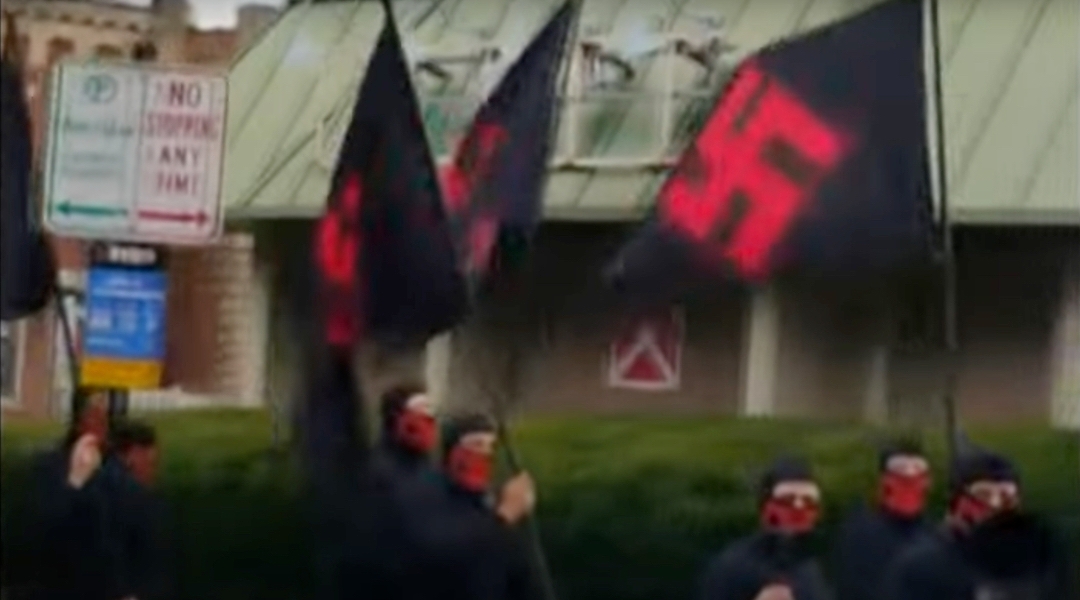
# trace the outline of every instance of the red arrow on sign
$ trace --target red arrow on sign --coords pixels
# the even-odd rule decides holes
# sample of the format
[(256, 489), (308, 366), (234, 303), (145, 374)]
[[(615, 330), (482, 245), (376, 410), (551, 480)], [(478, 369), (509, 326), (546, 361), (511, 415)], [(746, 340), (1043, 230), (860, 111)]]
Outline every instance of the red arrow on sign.
[(141, 210), (137, 213), (139, 218), (150, 220), (179, 222), (182, 223), (195, 223), (200, 226), (206, 223), (209, 219), (209, 215), (204, 211), (192, 212), (172, 212), (149, 210)]

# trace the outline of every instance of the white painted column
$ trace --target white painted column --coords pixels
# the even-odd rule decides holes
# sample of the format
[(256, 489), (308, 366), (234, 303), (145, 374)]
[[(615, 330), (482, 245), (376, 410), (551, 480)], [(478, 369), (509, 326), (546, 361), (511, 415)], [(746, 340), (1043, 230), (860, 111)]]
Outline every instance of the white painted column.
[(245, 361), (244, 392), (241, 404), (248, 407), (265, 406), (268, 401), (267, 392), (268, 387), (266, 374), (268, 370), (269, 358), (271, 318), (271, 298), (273, 282), (273, 273), (270, 265), (254, 258), (252, 268), (254, 272), (252, 279), (254, 286), (251, 296), (252, 303), (250, 321), (246, 324), (249, 329), (249, 343), (246, 349), (248, 355)]
[(1055, 427), (1080, 431), (1080, 259), (1074, 261), (1064, 271), (1065, 278), (1061, 306), (1055, 326), (1054, 337), (1054, 376), (1052, 402), (1052, 422)]
[(754, 292), (749, 306), (744, 344), (742, 375), (742, 395), (741, 412), (743, 416), (759, 417), (772, 416), (776, 411), (777, 379), (778, 375), (779, 349), (781, 330), (779, 291), (776, 285), (770, 285), (765, 288)]
[(879, 343), (870, 348), (867, 385), (865, 396), (863, 416), (865, 421), (874, 425), (885, 425), (889, 418), (888, 392), (890, 348), (887, 343)]
[(437, 410), (449, 403), (451, 366), (452, 362), (453, 342), (453, 331), (449, 331), (432, 338), (427, 344), (424, 357), (424, 378), (429, 397)]

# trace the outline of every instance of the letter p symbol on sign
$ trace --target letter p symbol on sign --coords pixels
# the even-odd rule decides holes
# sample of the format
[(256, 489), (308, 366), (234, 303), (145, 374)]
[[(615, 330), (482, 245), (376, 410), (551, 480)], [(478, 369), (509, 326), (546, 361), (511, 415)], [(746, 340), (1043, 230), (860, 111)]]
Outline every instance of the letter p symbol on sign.
[(807, 202), (811, 200), (822, 181), (836, 169), (851, 149), (843, 135), (817, 117), (802, 100), (775, 81), (755, 63), (747, 63), (740, 71), (691, 149), (687, 151), (678, 172), (669, 179), (660, 195), (661, 219), (688, 234), (692, 240), (705, 246), (708, 257), (731, 263), (742, 277), (754, 279), (767, 274), (772, 253)]

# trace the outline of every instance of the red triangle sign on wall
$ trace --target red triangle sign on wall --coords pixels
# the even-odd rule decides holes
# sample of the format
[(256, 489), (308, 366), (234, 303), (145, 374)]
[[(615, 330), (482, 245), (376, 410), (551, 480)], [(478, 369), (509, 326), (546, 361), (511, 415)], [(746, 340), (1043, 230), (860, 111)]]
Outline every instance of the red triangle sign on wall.
[(666, 391), (678, 389), (681, 377), (681, 353), (684, 331), (684, 326), (681, 313), (675, 308), (661, 313), (642, 316), (629, 320), (610, 345), (608, 361), (608, 385), (612, 387), (641, 390)]

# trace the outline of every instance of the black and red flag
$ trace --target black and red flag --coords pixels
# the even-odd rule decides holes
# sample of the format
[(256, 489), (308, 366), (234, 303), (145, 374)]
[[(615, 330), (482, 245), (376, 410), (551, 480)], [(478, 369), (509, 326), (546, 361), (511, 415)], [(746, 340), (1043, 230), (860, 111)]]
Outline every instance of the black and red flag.
[(20, 319), (38, 311), (49, 301), (55, 283), (55, 263), (48, 243), (37, 218), (37, 209), (32, 193), (32, 173), (33, 159), (29, 113), (24, 94), (22, 78), (14, 46), (17, 35), (9, 30), (10, 47), (6, 48), (0, 71), (0, 142), (2, 146), (2, 171), (0, 175), (0, 321)]
[(390, 2), (382, 0), (386, 20), (366, 68), (339, 155), (325, 214), (316, 224), (312, 239), (313, 269), (302, 271), (298, 289), (298, 335), (305, 345), (299, 419), (314, 516), (315, 550), (323, 598), (355, 597), (354, 587), (378, 598), (379, 592), (371, 587), (379, 546), (372, 533), (383, 514), (374, 509), (378, 502), (369, 478), (370, 457), (358, 378), (353, 366), (353, 350), (363, 338), (383, 343), (420, 345), (433, 335), (458, 323), (467, 308), (466, 288), (458, 268), (437, 178)]
[(849, 18), (764, 49), (741, 63), (694, 142), (687, 148), (658, 194), (655, 218), (625, 246), (609, 273), (625, 291), (648, 290), (673, 273), (732, 277), (745, 282), (760, 282), (785, 269), (840, 275), (890, 267), (924, 255), (930, 247), (930, 201), (923, 59), (923, 14), (920, 0), (891, 0)]
[(566, 0), (523, 51), (479, 110), (456, 151), (452, 162), (441, 174), (446, 203), (461, 267), (470, 282), (475, 283), (489, 274), (500, 237), (506, 235), (528, 240), (538, 227), (542, 214), (543, 198), (554, 141), (558, 104), (557, 98), (562, 62), (578, 1)]
[(458, 323), (468, 305), (464, 284), (454, 260), (454, 249), (439, 188), (436, 169), (428, 147), (417, 100), (391, 8), (385, 0), (386, 21), (369, 62), (341, 148), (326, 212), (317, 224), (313, 241), (319, 292), (323, 302), (327, 340), (334, 345), (350, 346), (363, 335), (392, 343), (419, 342)]

